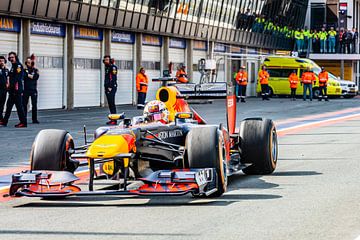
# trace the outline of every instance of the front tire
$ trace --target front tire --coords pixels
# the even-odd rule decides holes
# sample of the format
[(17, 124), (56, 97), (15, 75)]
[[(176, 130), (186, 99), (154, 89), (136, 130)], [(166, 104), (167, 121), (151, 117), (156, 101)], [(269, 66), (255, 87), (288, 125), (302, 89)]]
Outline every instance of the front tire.
[(240, 154), (242, 163), (251, 163), (252, 165), (242, 170), (244, 173), (250, 175), (264, 175), (271, 174), (275, 169), (277, 164), (278, 156), (278, 146), (276, 129), (274, 124), (272, 120), (258, 118), (260, 119), (247, 119), (241, 122), (240, 129)]
[(33, 144), (30, 159), (31, 166), (31, 170), (40, 170), (61, 171), (65, 171), (74, 172), (77, 166), (76, 166), (70, 161), (70, 157), (69, 150), (74, 148), (74, 144), (73, 139), (68, 132), (63, 130), (47, 129), (48, 130), (43, 130), (38, 133)]
[(188, 162), (189, 168), (215, 168), (217, 175), (217, 191), (210, 195), (210, 197), (218, 197), (222, 195), (226, 190), (227, 186), (227, 178), (226, 171), (227, 167), (226, 162), (226, 152), (223, 137), (219, 129), (215, 126), (211, 126), (209, 127), (200, 127), (192, 128), (188, 134), (186, 138), (186, 154)]

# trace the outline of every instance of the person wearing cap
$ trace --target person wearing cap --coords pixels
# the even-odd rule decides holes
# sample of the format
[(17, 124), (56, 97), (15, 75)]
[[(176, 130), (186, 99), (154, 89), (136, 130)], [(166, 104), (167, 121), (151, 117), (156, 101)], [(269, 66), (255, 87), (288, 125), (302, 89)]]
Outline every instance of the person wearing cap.
[(313, 71), (311, 71), (310, 67), (307, 67), (307, 70), (302, 74), (301, 83), (303, 86), (303, 100), (306, 101), (307, 97), (307, 93), (309, 90), (309, 96), (311, 102), (313, 97), (312, 87), (316, 82), (316, 77)]
[(328, 72), (324, 69), (326, 68), (322, 67), (322, 71), (320, 72), (318, 78), (319, 76), (319, 91), (320, 91), (318, 99), (321, 102), (324, 97), (325, 101), (328, 101), (327, 90), (327, 84), (329, 79)]
[(263, 66), (261, 71), (260, 71), (258, 75), (259, 81), (261, 85), (261, 92), (262, 100), (270, 100), (269, 97), (269, 84), (268, 86), (270, 75), (267, 70), (266, 67), (267, 66)]
[(246, 102), (246, 92), (248, 80), (248, 75), (245, 69), (247, 68), (244, 66), (243, 65), (237, 74), (235, 79), (238, 85), (238, 92), (237, 97), (237, 101), (238, 103), (240, 98), (241, 100), (241, 102)]
[[(104, 83), (105, 93), (107, 100), (110, 113), (111, 114), (116, 114), (117, 110), (116, 109), (115, 98), (117, 90), (117, 79), (118, 69), (116, 65), (114, 64), (115, 60), (111, 58), (110, 54), (103, 57), (103, 62), (105, 66), (105, 79)], [(114, 120), (111, 120), (106, 123), (108, 125), (116, 125), (118, 121)]]
[(176, 76), (177, 82), (182, 83), (188, 83), (188, 77), (186, 71), (185, 72), (186, 66), (182, 65), (177, 69)]
[(297, 71), (295, 70), (290, 74), (289, 79), (290, 86), (291, 92), (291, 97), (292, 101), (295, 101), (296, 99), (296, 92), (298, 84), (299, 78), (297, 74)]
[(6, 66), (7, 61), (5, 57), (4, 56), (0, 56), (0, 121), (3, 121), (3, 113), (6, 100), (7, 96), (7, 92), (9, 85), (9, 70)]
[(137, 108), (139, 109), (143, 109), (145, 105), (146, 96), (148, 88), (148, 77), (145, 72), (145, 68), (141, 67), (136, 77), (136, 87), (138, 95)]

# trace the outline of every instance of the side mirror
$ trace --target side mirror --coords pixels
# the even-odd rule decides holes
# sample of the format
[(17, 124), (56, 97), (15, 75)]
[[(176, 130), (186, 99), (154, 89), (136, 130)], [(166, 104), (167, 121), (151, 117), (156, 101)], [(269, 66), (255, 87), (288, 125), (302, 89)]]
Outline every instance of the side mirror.
[(115, 121), (124, 119), (125, 117), (125, 113), (121, 113), (119, 114), (110, 114), (108, 115), (108, 119), (111, 120)]

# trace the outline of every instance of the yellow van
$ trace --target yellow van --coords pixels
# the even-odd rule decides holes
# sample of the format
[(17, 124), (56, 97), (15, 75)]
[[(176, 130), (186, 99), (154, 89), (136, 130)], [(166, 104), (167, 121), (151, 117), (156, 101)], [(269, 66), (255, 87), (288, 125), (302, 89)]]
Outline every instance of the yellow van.
[[(265, 58), (262, 66), (266, 66), (270, 75), (269, 84), (269, 91), (270, 95), (290, 95), (290, 87), (288, 79), (289, 75), (295, 70), (296, 70), (300, 80), (303, 72), (309, 67), (317, 76), (321, 71), (321, 69), (316, 63), (309, 59), (293, 57), (288, 57), (270, 56)], [(340, 97), (342, 92), (340, 84), (330, 73), (329, 77), (328, 88), (328, 95)], [(319, 88), (318, 90), (319, 83), (317, 77), (317, 81), (313, 88), (313, 94), (316, 98), (319, 94)], [(303, 88), (299, 82), (296, 94), (301, 96), (303, 93)], [(261, 93), (261, 87), (259, 82), (257, 89), (257, 93)]]

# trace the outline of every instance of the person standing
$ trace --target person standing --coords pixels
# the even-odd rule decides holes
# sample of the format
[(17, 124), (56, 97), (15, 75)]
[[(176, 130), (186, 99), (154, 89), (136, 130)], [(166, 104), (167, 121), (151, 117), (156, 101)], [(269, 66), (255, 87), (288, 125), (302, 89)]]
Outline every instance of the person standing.
[(270, 76), (266, 68), (266, 66), (263, 66), (261, 71), (259, 73), (259, 75), (258, 75), (261, 86), (261, 92), (262, 100), (270, 100), (269, 97), (269, 87), (268, 85)]
[(319, 53), (320, 51), (320, 45), (319, 32), (318, 34), (317, 30), (314, 30), (312, 34), (312, 48), (314, 53)]
[(297, 29), (294, 34), (295, 39), (296, 43), (296, 51), (300, 53), (303, 52), (304, 38), (303, 30)]
[(137, 106), (138, 109), (142, 109), (145, 107), (146, 93), (147, 95), (148, 85), (148, 77), (145, 72), (145, 68), (141, 67), (136, 77), (136, 87), (138, 95), (138, 99)]
[(188, 83), (188, 77), (186, 71), (185, 72), (186, 66), (182, 65), (178, 68), (178, 69), (176, 73), (176, 76), (177, 82), (182, 83)]
[(6, 100), (7, 94), (7, 90), (9, 86), (9, 71), (6, 66), (6, 64), (7, 62), (5, 57), (4, 56), (0, 56), (0, 122), (3, 121), (3, 116), (4, 108)]
[(23, 105), (25, 116), (26, 117), (27, 115), (29, 98), (31, 98), (32, 112), (32, 122), (35, 124), (39, 124), (39, 122), (37, 116), (37, 103), (38, 97), (37, 84), (39, 77), (39, 72), (37, 68), (35, 68), (35, 56), (33, 55), (31, 57), (26, 58), (24, 73), (25, 71), (24, 78), (24, 86), (23, 101)]
[(238, 91), (237, 102), (239, 102), (239, 98), (242, 100), (240, 101), (246, 103), (246, 94), (248, 79), (248, 75), (245, 69), (246, 69), (245, 66), (242, 66), (240, 70), (237, 74), (235, 79), (238, 85)]
[(316, 81), (316, 77), (314, 73), (310, 69), (310, 67), (308, 67), (306, 71), (302, 74), (301, 84), (303, 85), (303, 100), (306, 101), (307, 97), (307, 91), (309, 91), (309, 95), (310, 101), (312, 101), (313, 95), (312, 87), (315, 83)]
[(320, 100), (321, 102), (324, 97), (325, 101), (328, 101), (327, 90), (327, 84), (329, 79), (328, 72), (324, 69), (326, 68), (322, 67), (322, 71), (319, 74), (319, 87), (320, 93), (318, 98), (319, 102)]
[(326, 50), (326, 43), (328, 35), (326, 31), (325, 32), (325, 28), (322, 28), (322, 30), (319, 34), (320, 42), (320, 53), (324, 53), (328, 52)]
[[(104, 83), (105, 93), (107, 100), (109, 108), (110, 114), (116, 114), (116, 109), (115, 98), (117, 90), (117, 75), (118, 69), (116, 65), (115, 66), (114, 61), (109, 55), (105, 55), (103, 59), (103, 62), (105, 66), (105, 79)], [(114, 120), (111, 120), (106, 123), (108, 125), (116, 125), (118, 121)]]
[(337, 52), (341, 53), (345, 53), (345, 30), (342, 28), (341, 27), (339, 34), (339, 51)]
[(358, 52), (358, 39), (359, 37), (357, 28), (353, 28), (352, 33), (353, 31), (352, 47), (352, 53), (354, 54)]
[(329, 39), (329, 53), (335, 53), (336, 51), (335, 52), (336, 42), (336, 37), (337, 33), (332, 26), (329, 32), (328, 31)]
[(296, 100), (296, 92), (299, 80), (296, 70), (295, 70), (290, 74), (289, 79), (290, 86), (291, 92), (291, 96), (290, 96), (293, 102), (294, 101)]
[(345, 38), (346, 52), (343, 53), (351, 54), (351, 47), (353, 40), (353, 35), (350, 29), (348, 30), (347, 31), (345, 35)]
[(310, 31), (306, 26), (303, 33), (304, 37), (304, 44), (303, 48), (304, 52), (307, 52), (308, 51), (309, 43), (309, 42), (311, 38), (311, 33)]
[(23, 67), (18, 58), (16, 52), (10, 52), (8, 55), (8, 60), (11, 62), (12, 66), (9, 73), (9, 86), (8, 90), (9, 92), (9, 96), (6, 105), (6, 112), (4, 118), (0, 123), (1, 126), (7, 126), (11, 113), (13, 106), (15, 105), (20, 122), (14, 126), (17, 128), (27, 128), (27, 123), (24, 111), (22, 102), (23, 86), (23, 81), (24, 71)]

